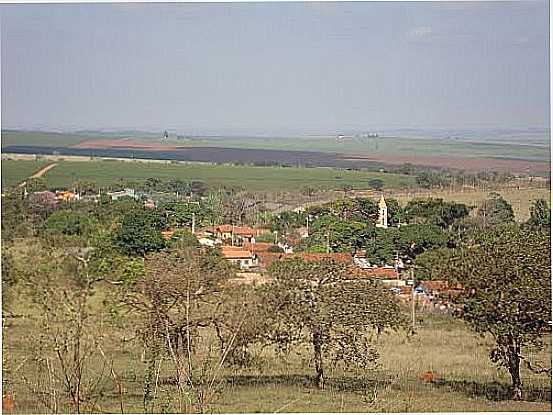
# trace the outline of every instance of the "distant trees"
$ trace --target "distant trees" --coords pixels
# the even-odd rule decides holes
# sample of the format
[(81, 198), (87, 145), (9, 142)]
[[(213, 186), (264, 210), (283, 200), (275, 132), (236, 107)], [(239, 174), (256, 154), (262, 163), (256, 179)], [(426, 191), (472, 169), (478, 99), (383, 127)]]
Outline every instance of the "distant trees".
[(514, 221), (514, 213), (511, 205), (498, 193), (493, 192), (489, 194), (487, 199), (481, 204), (477, 210), (477, 217), (481, 220), (484, 227), (496, 226), (496, 225), (508, 223)]
[(368, 184), (369, 188), (374, 190), (379, 191), (383, 189), (384, 185), (384, 184), (383, 180), (376, 178), (368, 181)]
[(263, 304), (269, 310), (266, 314), (268, 328), (266, 335), (267, 340), (285, 348), (295, 345), (310, 345), (312, 349), (317, 385), (322, 389), (325, 384), (325, 366), (331, 362), (335, 364), (342, 362), (349, 367), (370, 368), (376, 361), (378, 354), (371, 341), (373, 335), (382, 330), (400, 328), (403, 320), (398, 306), (386, 289), (369, 280), (348, 281), (349, 272), (346, 267), (331, 260), (325, 260), (310, 262), (299, 259), (286, 259), (273, 264), (269, 271), (275, 282), (266, 287), (263, 297)]
[(433, 224), (446, 229), (457, 220), (468, 216), (469, 212), (469, 208), (464, 203), (447, 202), (439, 198), (429, 198), (427, 199), (414, 199), (409, 201), (403, 210), (405, 219), (410, 222)]

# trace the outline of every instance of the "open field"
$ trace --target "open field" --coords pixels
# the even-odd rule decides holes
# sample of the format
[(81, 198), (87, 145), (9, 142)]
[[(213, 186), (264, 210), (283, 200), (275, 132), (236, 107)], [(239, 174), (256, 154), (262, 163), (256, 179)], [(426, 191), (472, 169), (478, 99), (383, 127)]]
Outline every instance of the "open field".
[[(339, 189), (346, 185), (360, 189), (367, 188), (367, 181), (374, 178), (382, 179), (386, 186), (396, 188), (413, 186), (415, 182), (412, 176), (384, 173), (362, 172), (324, 168), (295, 168), (236, 166), (201, 164), (197, 163), (185, 164), (139, 162), (135, 161), (60, 161), (57, 167), (43, 176), (50, 187), (69, 187), (76, 179), (93, 181), (102, 186), (115, 185), (122, 180), (135, 181), (143, 181), (150, 177), (165, 179), (200, 180), (213, 187), (224, 186), (244, 187), (251, 191), (260, 190), (300, 190), (306, 186), (323, 189)], [(16, 183), (24, 178), (19, 163), (30, 168), (31, 161), (3, 161), (2, 168), (3, 183)]]
[[(533, 202), (538, 199), (544, 199), (551, 203), (551, 188), (522, 188), (520, 189), (508, 188), (504, 189), (493, 190), (503, 196), (511, 205), (515, 215), (515, 219), (519, 221), (525, 221), (530, 218), (529, 209)], [(395, 192), (389, 192), (388, 196), (393, 197), (398, 199), (400, 203), (405, 204), (415, 197), (429, 198), (427, 197), (438, 197), (448, 201), (453, 201), (466, 204), (470, 206), (477, 206), (485, 199), (492, 190), (487, 190), (451, 191), (446, 190), (442, 191), (418, 191), (415, 193)]]
[[(490, 340), (477, 337), (461, 323), (445, 316), (426, 316), (418, 323), (417, 334), (409, 339), (404, 333), (384, 334), (376, 342), (381, 356), (379, 369), (362, 373), (352, 373), (337, 367), (329, 370), (327, 387), (323, 392), (310, 383), (314, 372), (309, 350), (280, 357), (268, 348), (258, 355), (262, 367), (225, 369), (222, 393), (209, 410), (216, 413), (257, 412), (372, 412), (545, 411), (551, 411), (551, 382), (546, 375), (535, 375), (523, 369), (525, 400), (518, 402), (507, 399), (509, 377), (493, 365), (488, 358)], [(124, 412), (142, 413), (142, 393), (145, 365), (140, 358), (142, 350), (137, 342), (121, 342), (122, 337), (132, 338), (132, 328), (123, 331), (107, 326), (105, 352), (109, 359), (114, 359), (114, 370), (121, 376), (124, 390)], [(4, 357), (12, 368), (17, 367), (18, 371), (8, 379), (9, 390), (15, 392), (15, 412), (22, 413), (44, 412), (44, 408), (37, 403), (37, 399), (21, 381), (22, 376), (32, 379), (35, 374), (23, 363), (29, 352), (28, 337), (31, 326), (28, 317), (8, 318), (4, 330)], [(175, 393), (175, 386), (167, 382), (175, 375), (168, 360), (162, 364), (156, 412), (176, 410), (169, 403), (169, 397)], [(107, 412), (120, 412), (116, 388), (108, 378), (104, 386), (106, 391), (99, 403), (101, 410)], [(111, 287), (99, 287), (94, 303), (99, 307)], [(435, 383), (425, 383), (419, 378), (425, 371), (432, 371), (437, 378)], [(15, 314), (29, 315), (30, 310), (22, 302), (14, 310)], [(540, 357), (546, 359), (551, 352), (551, 344), (548, 340), (548, 346)], [(87, 370), (99, 370), (99, 366), (87, 366)]]
[(65, 155), (92, 155), (104, 157), (155, 158), (190, 161), (274, 163), (298, 165), (368, 168), (375, 169), (408, 163), (418, 166), (460, 169), (470, 171), (494, 170), (547, 175), (550, 171), (550, 147), (548, 142), (521, 141), (491, 142), (483, 140), (390, 137), (370, 138), (346, 138), (338, 140), (334, 137), (192, 137), (163, 140), (150, 136), (146, 137), (139, 135), (124, 136), (115, 134), (96, 136), (81, 134), (67, 134), (7, 131), (2, 134), (2, 149), (6, 152), (50, 154), (54, 151)]
[(43, 160), (2, 160), (1, 162), (2, 180), (1, 178), (2, 187), (13, 186), (21, 182), (49, 163)]

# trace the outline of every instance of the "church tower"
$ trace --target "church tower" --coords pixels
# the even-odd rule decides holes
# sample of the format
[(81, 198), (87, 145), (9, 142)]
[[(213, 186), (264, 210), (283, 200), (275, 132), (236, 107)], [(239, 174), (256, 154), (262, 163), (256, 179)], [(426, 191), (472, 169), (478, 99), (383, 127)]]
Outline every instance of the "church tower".
[(379, 215), (378, 220), (376, 224), (376, 227), (382, 228), (386, 229), (388, 226), (388, 219), (387, 206), (383, 194), (380, 199), (378, 204), (379, 210)]

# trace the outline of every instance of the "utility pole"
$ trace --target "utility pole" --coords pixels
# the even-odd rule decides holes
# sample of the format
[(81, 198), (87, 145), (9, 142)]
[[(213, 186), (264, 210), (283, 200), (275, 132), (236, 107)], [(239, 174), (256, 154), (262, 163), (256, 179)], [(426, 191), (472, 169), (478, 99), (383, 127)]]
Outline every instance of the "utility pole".
[(192, 212), (192, 224), (191, 231), (194, 236), (195, 233), (195, 212)]
[(309, 215), (308, 213), (306, 221), (307, 235), (309, 235)]
[(412, 327), (413, 333), (415, 330), (415, 285), (414, 272), (414, 268), (411, 268), (410, 272), (411, 276), (412, 284)]

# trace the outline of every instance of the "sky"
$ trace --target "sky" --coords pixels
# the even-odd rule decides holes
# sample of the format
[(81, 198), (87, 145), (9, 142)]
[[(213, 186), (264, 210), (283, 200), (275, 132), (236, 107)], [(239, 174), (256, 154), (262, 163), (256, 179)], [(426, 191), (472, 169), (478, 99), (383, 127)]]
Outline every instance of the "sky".
[(168, 130), (194, 134), (280, 134), (359, 130), (377, 131), (384, 128), (521, 128), (550, 126), (549, 9), (548, 1), (522, 1), (514, 2), (482, 2), (204, 3), (151, 4), (147, 3), (0, 5), (1, 31), (1, 128), (54, 129), (119, 129)]

